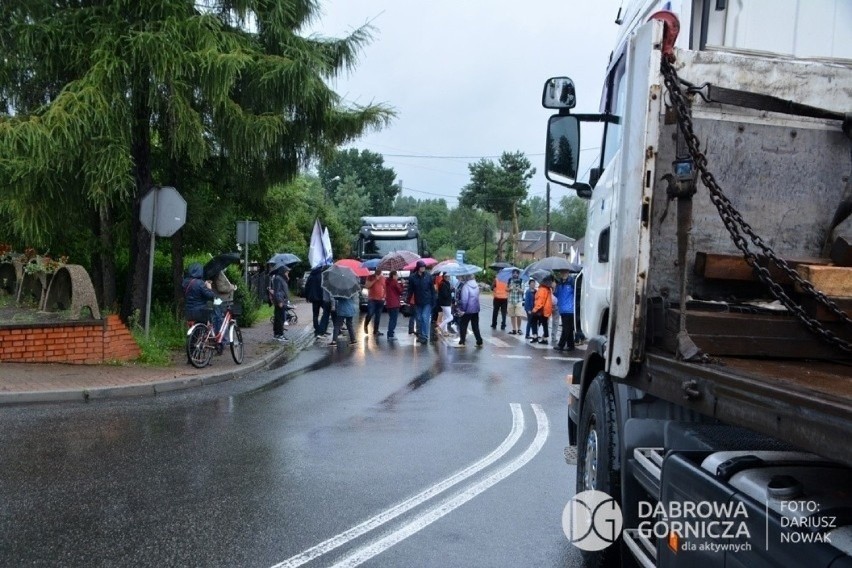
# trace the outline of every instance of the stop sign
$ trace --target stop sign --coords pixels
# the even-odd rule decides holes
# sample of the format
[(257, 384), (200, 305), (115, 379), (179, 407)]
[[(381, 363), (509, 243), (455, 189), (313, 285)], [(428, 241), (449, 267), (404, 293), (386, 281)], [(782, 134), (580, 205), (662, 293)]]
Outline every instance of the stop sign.
[(186, 202), (174, 187), (163, 187), (161, 188), (152, 188), (143, 198), (140, 205), (140, 221), (148, 231), (162, 237), (170, 237), (185, 224), (186, 216)]

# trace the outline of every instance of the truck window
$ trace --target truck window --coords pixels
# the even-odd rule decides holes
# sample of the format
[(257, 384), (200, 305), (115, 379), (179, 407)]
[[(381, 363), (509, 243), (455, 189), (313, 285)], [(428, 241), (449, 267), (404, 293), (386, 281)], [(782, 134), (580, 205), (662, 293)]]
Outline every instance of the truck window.
[[(622, 117), (624, 108), (626, 84), (625, 71), (625, 58), (621, 57), (618, 62), (612, 69), (608, 78), (605, 96), (602, 112), (609, 113)], [(604, 132), (601, 167), (605, 168), (619, 149), (622, 132), (622, 124), (607, 123)]]

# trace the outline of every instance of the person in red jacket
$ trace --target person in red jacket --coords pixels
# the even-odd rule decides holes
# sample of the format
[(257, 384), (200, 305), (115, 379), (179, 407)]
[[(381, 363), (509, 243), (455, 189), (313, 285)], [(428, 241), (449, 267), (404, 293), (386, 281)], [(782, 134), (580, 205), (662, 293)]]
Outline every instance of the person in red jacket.
[(395, 329), (401, 305), (401, 298), (403, 291), (402, 284), (398, 281), (397, 271), (391, 271), (385, 282), (385, 307), (388, 313), (388, 319), (387, 338), (391, 340), (395, 339)]

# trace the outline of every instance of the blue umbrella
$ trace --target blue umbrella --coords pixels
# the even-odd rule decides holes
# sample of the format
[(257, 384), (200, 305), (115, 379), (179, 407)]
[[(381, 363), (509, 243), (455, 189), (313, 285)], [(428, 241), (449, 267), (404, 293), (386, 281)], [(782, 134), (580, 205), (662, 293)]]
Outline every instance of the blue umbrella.
[(363, 262), (361, 266), (364, 268), (373, 269), (375, 269), (381, 261), (380, 257), (375, 259), (370, 259), (366, 261)]
[(274, 264), (285, 265), (289, 266), (302, 262), (300, 258), (294, 254), (290, 253), (276, 253), (266, 262), (269, 264)]
[(501, 269), (496, 275), (496, 279), (502, 282), (508, 282), (512, 275), (513, 271), (517, 270), (520, 272), (519, 268), (513, 266), (509, 266)]

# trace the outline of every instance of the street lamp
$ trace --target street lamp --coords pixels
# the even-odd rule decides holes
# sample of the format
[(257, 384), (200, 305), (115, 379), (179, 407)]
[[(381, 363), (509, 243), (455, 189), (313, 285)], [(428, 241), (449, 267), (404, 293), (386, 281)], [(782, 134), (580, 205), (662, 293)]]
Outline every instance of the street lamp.
[(337, 175), (332, 178), (327, 182), (326, 189), (326, 194), (329, 199), (331, 197), (330, 192), (331, 188), (331, 184), (337, 182), (341, 181), (341, 176)]

